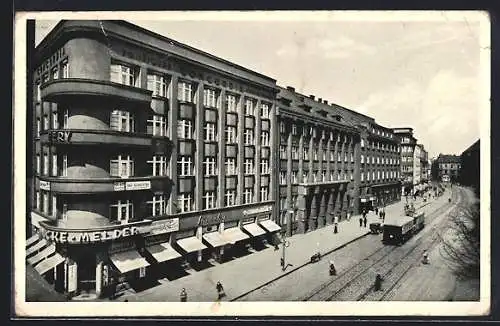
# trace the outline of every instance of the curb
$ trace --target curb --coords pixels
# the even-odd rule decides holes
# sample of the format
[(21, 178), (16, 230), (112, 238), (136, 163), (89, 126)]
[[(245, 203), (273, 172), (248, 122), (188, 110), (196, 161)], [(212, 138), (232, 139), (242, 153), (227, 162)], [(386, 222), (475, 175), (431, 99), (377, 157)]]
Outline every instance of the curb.
[[(258, 286), (244, 293), (229, 300), (227, 301), (235, 301), (249, 294), (270, 284), (306, 266), (312, 263), (308, 260), (307, 262), (300, 265), (282, 274), (277, 277)], [(324, 253), (325, 254), (321, 254), (321, 258), (343, 248), (348, 245), (370, 234), (369, 230), (366, 233), (356, 237), (349, 241)]]

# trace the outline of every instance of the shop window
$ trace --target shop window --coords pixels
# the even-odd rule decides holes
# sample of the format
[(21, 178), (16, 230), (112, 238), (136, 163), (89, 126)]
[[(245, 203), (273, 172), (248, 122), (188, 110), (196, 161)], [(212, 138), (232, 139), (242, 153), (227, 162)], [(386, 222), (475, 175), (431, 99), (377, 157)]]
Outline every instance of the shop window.
[(147, 163), (152, 165), (152, 176), (163, 176), (167, 175), (167, 161), (166, 156), (162, 155), (153, 155), (152, 160), (148, 160)]
[(131, 200), (118, 200), (117, 202), (111, 205), (110, 206), (110, 220), (115, 221), (121, 222), (122, 224), (124, 223), (128, 223), (129, 220), (133, 218), (134, 212), (134, 206)]
[(165, 76), (159, 74), (149, 73), (147, 76), (147, 89), (151, 91), (152, 91), (152, 95), (155, 96), (167, 97), (167, 80)]
[(152, 117), (151, 118), (147, 120), (148, 130), (150, 130), (151, 134), (155, 136), (167, 136), (167, 119), (165, 116), (161, 115), (152, 115)]

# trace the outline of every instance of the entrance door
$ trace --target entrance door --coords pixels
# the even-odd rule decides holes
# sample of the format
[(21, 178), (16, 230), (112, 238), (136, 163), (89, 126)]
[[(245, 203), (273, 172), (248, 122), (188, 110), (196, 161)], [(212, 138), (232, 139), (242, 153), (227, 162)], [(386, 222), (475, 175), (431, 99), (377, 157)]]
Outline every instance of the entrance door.
[(82, 253), (78, 262), (78, 270), (77, 274), (78, 278), (78, 290), (80, 290), (88, 293), (95, 292), (96, 288), (96, 258), (95, 253), (91, 252), (89, 253)]

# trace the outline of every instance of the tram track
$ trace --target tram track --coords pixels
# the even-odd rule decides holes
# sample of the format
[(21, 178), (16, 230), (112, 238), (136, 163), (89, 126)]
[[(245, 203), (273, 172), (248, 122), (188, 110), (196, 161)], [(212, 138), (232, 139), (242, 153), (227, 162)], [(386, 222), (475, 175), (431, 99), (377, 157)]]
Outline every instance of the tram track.
[[(389, 264), (389, 266), (393, 265), (392, 260), (398, 262), (405, 257), (405, 252), (401, 250), (401, 247), (389, 246), (384, 246), (376, 250), (366, 257), (360, 262), (354, 265), (331, 280), (320, 286), (305, 296), (301, 298), (301, 301), (331, 301), (335, 298), (340, 299), (344, 298), (348, 299), (354, 296), (353, 289), (364, 284), (371, 284), (372, 277), (366, 281), (367, 275), (370, 275), (369, 271), (375, 269), (379, 266), (383, 266)], [(426, 218), (426, 223), (431, 220), (434, 222), (435, 217), (439, 216), (454, 205), (453, 203), (447, 203), (430, 212)], [(356, 297), (356, 300), (362, 300), (366, 293), (370, 292), (371, 286), (369, 289)], [(415, 240), (417, 243), (412, 250), (415, 250), (422, 242), (421, 236)], [(430, 232), (429, 229), (424, 229), (414, 236), (414, 237), (425, 232)], [(396, 251), (399, 255), (392, 256)]]

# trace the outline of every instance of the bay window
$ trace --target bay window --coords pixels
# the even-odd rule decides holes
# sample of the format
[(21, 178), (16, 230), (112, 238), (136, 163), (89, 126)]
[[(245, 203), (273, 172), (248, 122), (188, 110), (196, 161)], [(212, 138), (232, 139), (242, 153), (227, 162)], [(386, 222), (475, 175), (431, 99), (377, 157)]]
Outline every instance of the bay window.
[(134, 214), (134, 206), (131, 200), (119, 200), (115, 203), (110, 205), (110, 220), (113, 221), (117, 221), (123, 223), (121, 224), (128, 223), (129, 220), (133, 218)]
[(119, 156), (115, 159), (110, 160), (110, 175), (114, 177), (128, 178), (134, 175), (134, 162), (130, 155), (117, 155)]

